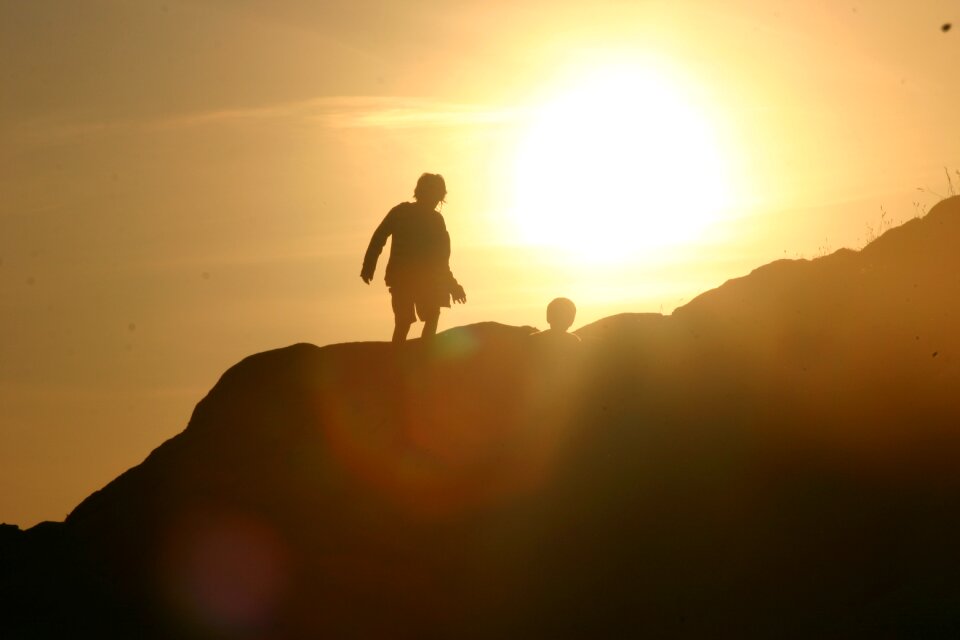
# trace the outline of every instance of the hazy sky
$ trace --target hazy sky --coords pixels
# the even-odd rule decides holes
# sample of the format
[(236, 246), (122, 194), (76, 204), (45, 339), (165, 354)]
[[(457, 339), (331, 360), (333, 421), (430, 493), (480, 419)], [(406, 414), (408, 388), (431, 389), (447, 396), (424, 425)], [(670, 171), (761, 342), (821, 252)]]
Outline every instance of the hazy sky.
[(577, 326), (621, 311), (669, 311), (697, 294), (776, 258), (808, 258), (846, 246), (859, 248), (882, 223), (913, 217), (949, 191), (945, 166), (960, 189), (960, 86), (956, 81), (960, 39), (960, 5), (955, 1), (790, 2), (734, 0), (719, 2), (551, 2), (238, 0), (208, 1), (0, 0), (0, 520), (25, 525), (62, 517), (82, 499), (184, 428), (193, 407), (227, 367), (252, 353), (299, 342), (386, 340), (393, 325), (381, 270), (369, 288), (358, 277), (368, 235), (391, 206), (407, 198), (422, 171), (444, 173), (450, 194), (443, 211), (453, 240), (453, 271), (466, 288), (470, 303), (442, 314), (441, 328), (485, 320), (544, 326), (543, 309), (551, 298), (567, 294), (581, 307)]

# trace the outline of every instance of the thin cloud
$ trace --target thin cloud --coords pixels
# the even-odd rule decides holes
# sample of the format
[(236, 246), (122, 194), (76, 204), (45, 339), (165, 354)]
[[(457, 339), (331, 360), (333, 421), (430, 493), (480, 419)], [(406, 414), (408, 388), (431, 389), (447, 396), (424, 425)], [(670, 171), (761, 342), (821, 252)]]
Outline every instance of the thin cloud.
[(402, 128), (492, 125), (510, 122), (520, 117), (520, 110), (515, 108), (494, 108), (486, 106), (440, 102), (404, 97), (368, 96), (332, 96), (261, 107), (210, 111), (166, 120), (160, 125), (166, 127), (184, 127), (252, 120), (301, 119), (316, 122), (323, 126), (340, 129), (351, 128)]
[(272, 266), (301, 266), (305, 264), (314, 264), (326, 260), (355, 256), (358, 247), (363, 247), (368, 239), (366, 233), (329, 232), (311, 236), (299, 237), (268, 246), (262, 244), (218, 251), (202, 248), (193, 251), (185, 250), (175, 255), (160, 255), (144, 256), (126, 265), (131, 273), (164, 273), (175, 272), (194, 273), (201, 277), (205, 273), (209, 275), (222, 270)]
[(302, 121), (333, 129), (391, 129), (499, 125), (513, 122), (524, 117), (524, 109), (516, 107), (501, 107), (433, 101), (419, 98), (382, 96), (329, 96), (263, 106), (220, 109), (150, 119), (116, 119), (108, 121), (71, 120), (47, 118), (38, 118), (0, 128), (12, 138), (27, 146), (68, 140), (81, 137), (134, 133), (138, 131), (158, 131), (210, 126), (273, 121), (281, 122)]
[(404, 128), (495, 125), (513, 122), (522, 115), (521, 110), (516, 108), (493, 108), (471, 105), (429, 102), (402, 98), (391, 98), (368, 104), (356, 103), (331, 109), (320, 116), (327, 125), (336, 128)]

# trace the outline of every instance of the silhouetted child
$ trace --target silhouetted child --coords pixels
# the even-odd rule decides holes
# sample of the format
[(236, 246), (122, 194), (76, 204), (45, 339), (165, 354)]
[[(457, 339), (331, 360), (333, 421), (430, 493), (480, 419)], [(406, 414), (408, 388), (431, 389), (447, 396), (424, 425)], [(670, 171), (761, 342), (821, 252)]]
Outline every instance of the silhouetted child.
[(525, 391), (526, 410), (530, 412), (528, 423), (534, 427), (530, 435), (547, 443), (544, 453), (550, 456), (550, 443), (561, 442), (572, 417), (577, 414), (578, 386), (582, 381), (582, 345), (579, 337), (567, 331), (575, 320), (576, 308), (573, 302), (566, 298), (556, 298), (549, 303), (546, 315), (550, 328), (530, 335), (527, 361), (532, 368)]
[(579, 346), (581, 341), (579, 337), (567, 331), (575, 320), (576, 312), (576, 306), (570, 299), (561, 297), (553, 300), (548, 304), (546, 313), (547, 321), (550, 326), (547, 330), (532, 334), (538, 341), (546, 344), (555, 345), (559, 348), (567, 348)]
[(390, 290), (395, 321), (392, 342), (404, 342), (411, 326), (418, 318), (424, 322), (422, 337), (435, 336), (441, 307), (451, 307), (451, 298), (454, 302), (466, 303), (466, 295), (462, 286), (456, 281), (449, 267), (450, 241), (443, 217), (435, 208), (445, 200), (446, 190), (442, 175), (425, 173), (420, 176), (414, 191), (415, 202), (404, 202), (391, 209), (373, 234), (366, 252), (361, 273), (362, 280), (369, 285), (373, 277), (378, 259), (388, 237), (392, 237), (390, 256), (385, 273), (385, 282)]

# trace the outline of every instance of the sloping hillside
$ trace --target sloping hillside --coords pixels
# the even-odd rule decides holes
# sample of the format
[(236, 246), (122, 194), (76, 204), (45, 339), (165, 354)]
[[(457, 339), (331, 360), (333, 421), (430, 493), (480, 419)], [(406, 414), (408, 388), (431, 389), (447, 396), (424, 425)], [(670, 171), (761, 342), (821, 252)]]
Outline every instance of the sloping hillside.
[(813, 261), (777, 261), (696, 298), (670, 316), (625, 313), (582, 328), (580, 352), (552, 352), (528, 337), (530, 329), (489, 323), (454, 329), (429, 342), (294, 346), (253, 356), (231, 368), (198, 405), (186, 430), (74, 509), (67, 521), (1, 537), (0, 600), (13, 631), (25, 636), (85, 631), (104, 637), (633, 637), (641, 635), (691, 637), (955, 637), (960, 631), (960, 554), (956, 541), (960, 519), (960, 396), (960, 198), (951, 199), (856, 252), (842, 251)]

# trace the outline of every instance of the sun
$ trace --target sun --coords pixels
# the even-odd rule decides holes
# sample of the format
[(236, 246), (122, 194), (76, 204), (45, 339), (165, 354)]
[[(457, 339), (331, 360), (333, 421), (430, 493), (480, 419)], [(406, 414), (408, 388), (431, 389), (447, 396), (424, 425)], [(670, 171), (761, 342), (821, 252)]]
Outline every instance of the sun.
[(569, 253), (581, 260), (596, 262), (624, 261), (639, 255), (696, 241), (730, 206), (731, 196), (725, 159), (708, 120), (669, 80), (645, 67), (618, 67), (597, 68), (533, 111), (533, 116), (516, 154), (513, 219), (524, 242)]

